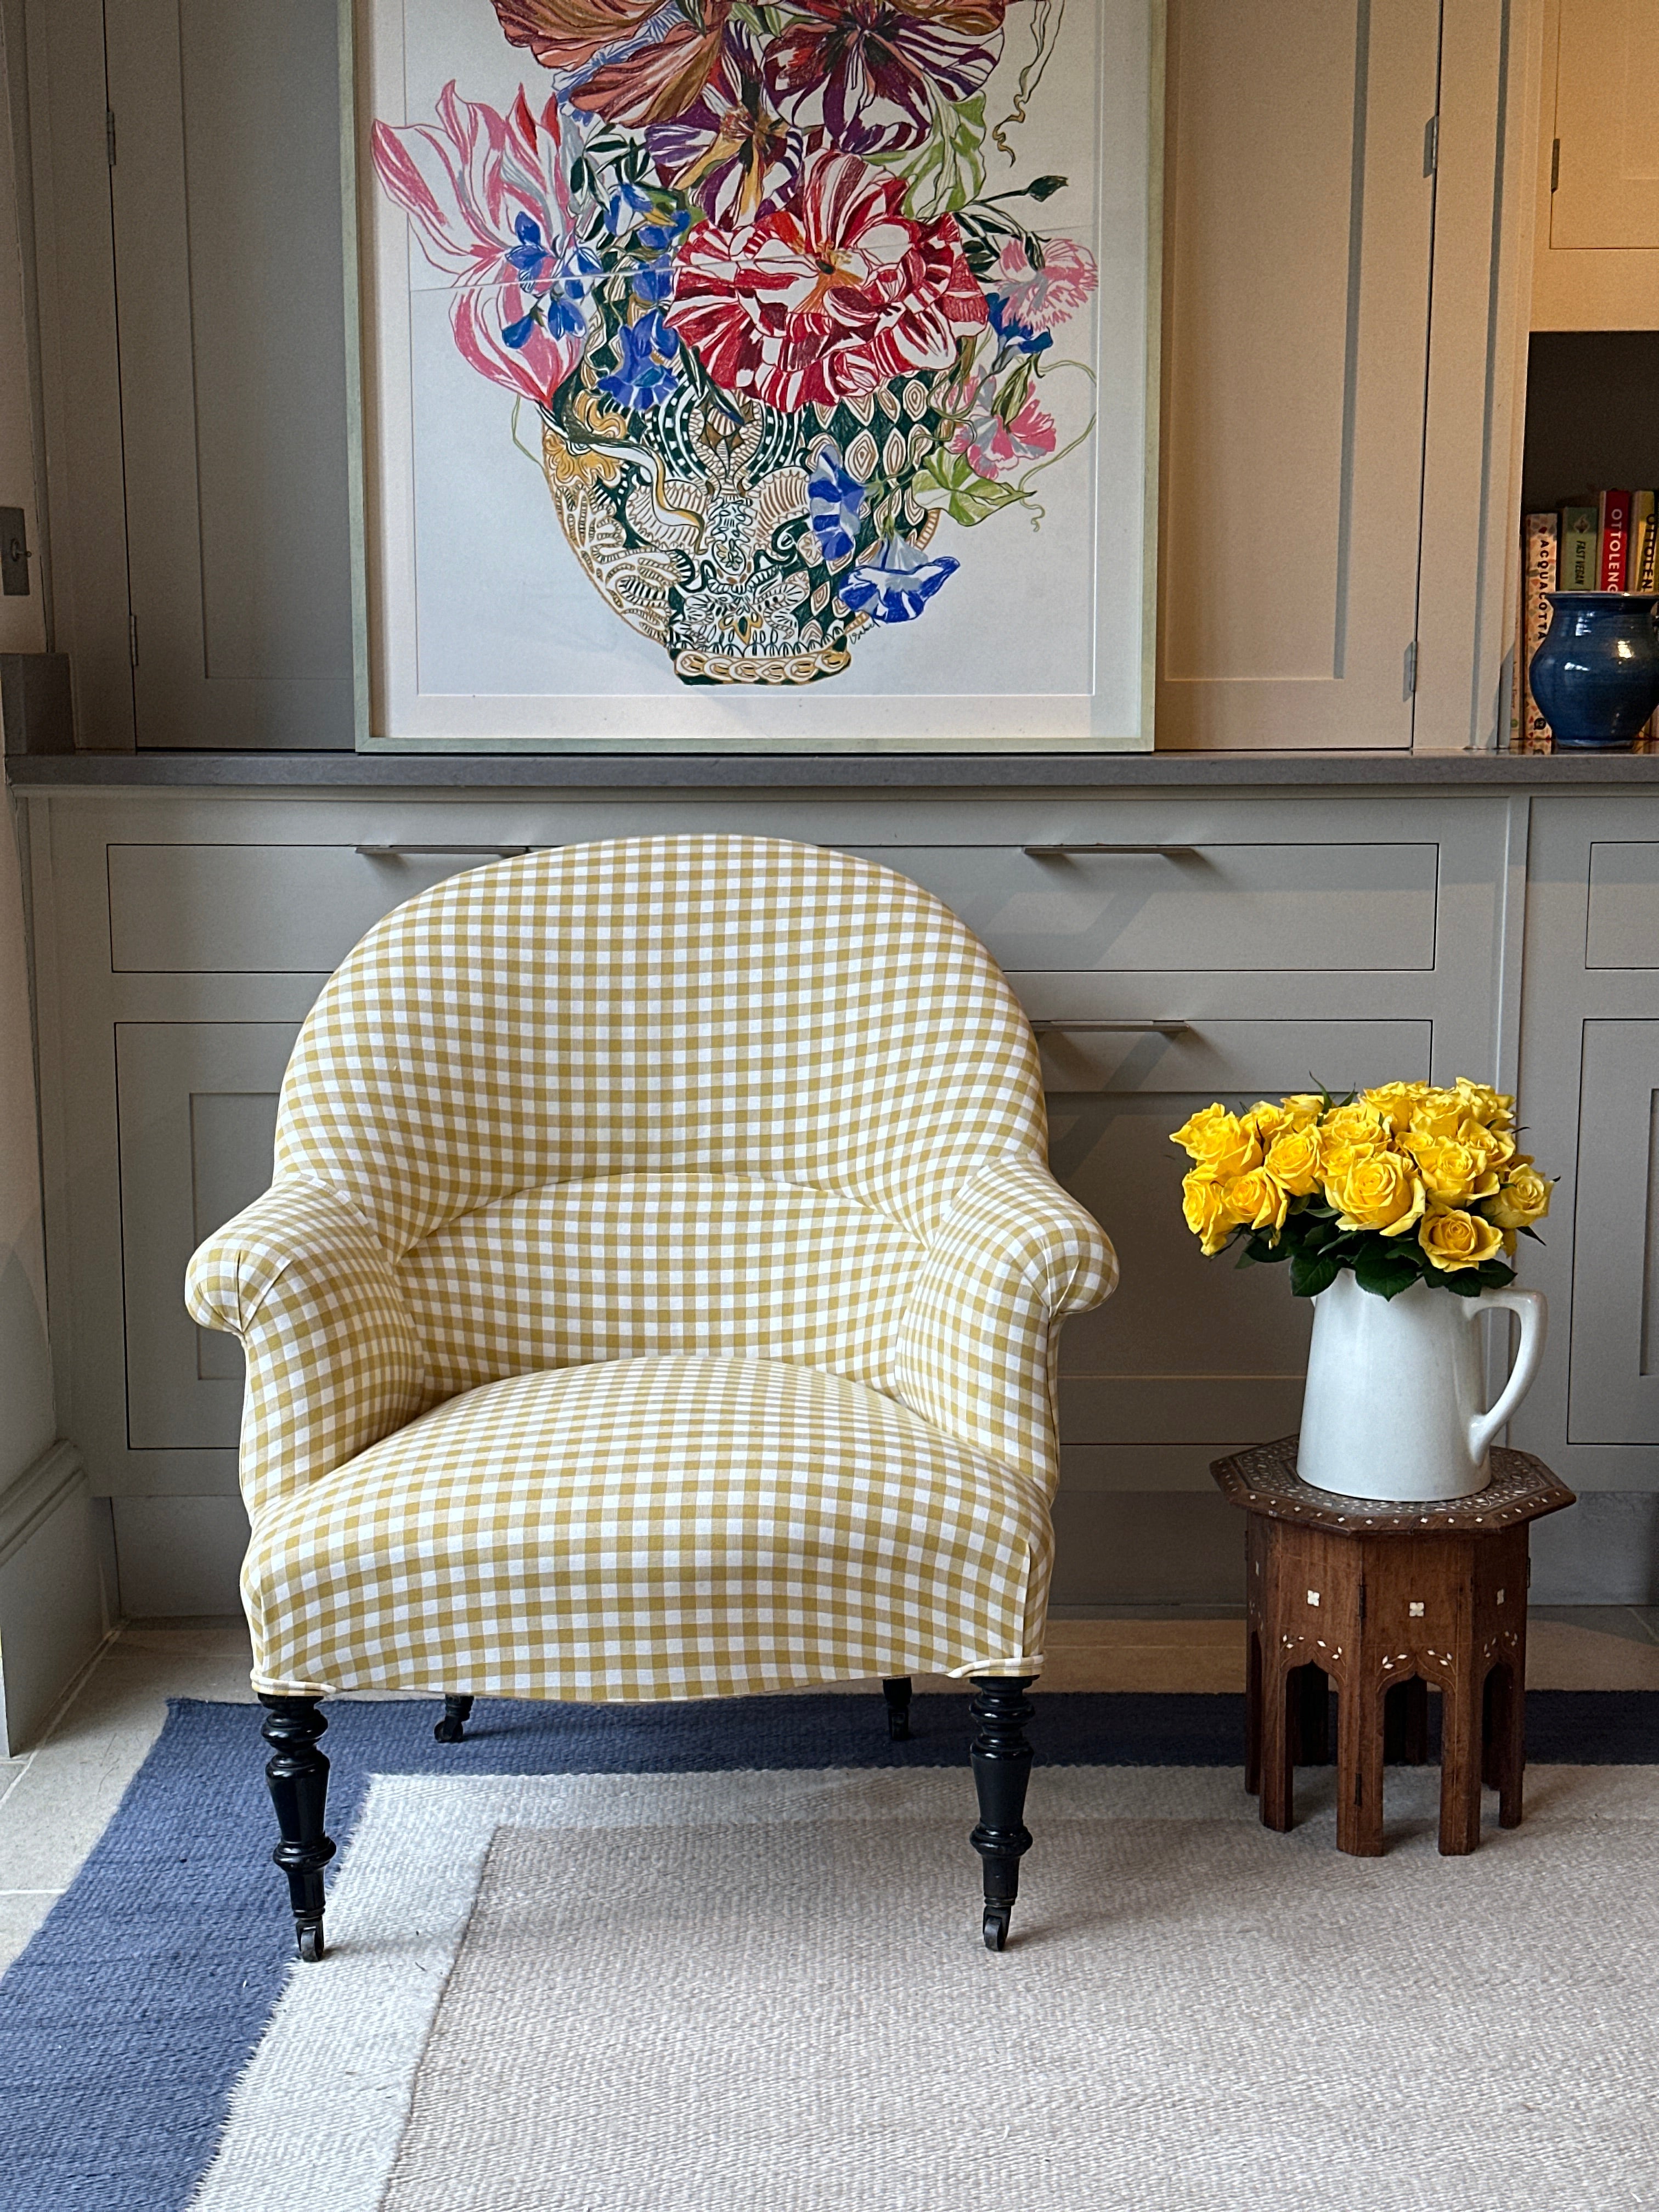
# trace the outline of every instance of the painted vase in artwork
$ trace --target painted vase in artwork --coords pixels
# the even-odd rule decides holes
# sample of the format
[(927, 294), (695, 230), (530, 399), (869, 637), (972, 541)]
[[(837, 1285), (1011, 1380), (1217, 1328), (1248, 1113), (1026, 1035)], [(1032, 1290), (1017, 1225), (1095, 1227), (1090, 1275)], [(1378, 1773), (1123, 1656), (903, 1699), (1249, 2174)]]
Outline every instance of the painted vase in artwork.
[(1531, 692), (1550, 726), (1558, 750), (1621, 750), (1630, 749), (1659, 705), (1659, 629), (1655, 628), (1659, 594), (1554, 591), (1546, 594), (1553, 611), (1549, 630), (1529, 665)]
[[(659, 645), (684, 684), (804, 685), (842, 675), (873, 625), (915, 623), (961, 565), (934, 544), (941, 517), (969, 528), (1014, 505), (1042, 520), (1033, 483), (1091, 436), (1093, 422), (1063, 446), (1044, 385), (1063, 369), (1055, 334), (1091, 301), (1097, 274), (1089, 251), (1042, 221), (1066, 178), (1018, 175), (1017, 133), (1059, 41), (1065, 10), (1042, 0), (489, 0), (506, 39), (549, 74), (503, 112), (446, 88), (433, 124), (374, 126), (374, 160), (383, 189), (405, 210), (427, 258), (452, 279), (453, 337), (470, 366), (514, 395), (517, 441), (527, 409), (559, 525), (589, 580), (622, 622)], [(1016, 30), (1030, 47), (1012, 115), (988, 112), (988, 83)], [(1006, 173), (988, 191), (993, 154)]]

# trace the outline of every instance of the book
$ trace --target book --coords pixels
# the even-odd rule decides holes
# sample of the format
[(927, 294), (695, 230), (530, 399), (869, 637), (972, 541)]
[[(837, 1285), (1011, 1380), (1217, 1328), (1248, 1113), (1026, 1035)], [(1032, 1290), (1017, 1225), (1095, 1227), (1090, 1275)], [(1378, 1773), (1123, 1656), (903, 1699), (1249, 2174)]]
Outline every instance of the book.
[(1559, 526), (1559, 588), (1565, 590), (1590, 590), (1597, 588), (1600, 568), (1599, 512), (1596, 505), (1576, 504), (1562, 507)]
[(1556, 587), (1559, 541), (1558, 517), (1549, 512), (1528, 514), (1523, 520), (1522, 621), (1516, 649), (1522, 672), (1520, 750), (1536, 753), (1553, 751), (1553, 733), (1532, 696), (1527, 672), (1549, 628), (1553, 612), (1544, 594)]
[(1627, 565), (1627, 590), (1651, 592), (1656, 588), (1656, 492), (1645, 489), (1633, 494), (1631, 560)]
[(1599, 589), (1621, 593), (1625, 589), (1632, 509), (1632, 493), (1627, 489), (1608, 489), (1599, 495), (1601, 539)]

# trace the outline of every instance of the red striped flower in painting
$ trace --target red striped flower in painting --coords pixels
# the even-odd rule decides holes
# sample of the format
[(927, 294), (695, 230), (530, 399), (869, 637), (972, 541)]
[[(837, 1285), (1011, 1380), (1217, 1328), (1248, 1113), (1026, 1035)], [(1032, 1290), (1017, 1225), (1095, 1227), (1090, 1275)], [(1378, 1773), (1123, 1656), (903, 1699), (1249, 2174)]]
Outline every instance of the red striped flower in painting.
[(715, 384), (786, 411), (865, 395), (895, 377), (949, 368), (957, 357), (959, 338), (986, 326), (987, 303), (963, 258), (961, 234), (951, 217), (927, 226), (904, 216), (907, 185), (851, 155), (825, 152), (806, 161), (793, 202), (730, 234), (708, 223), (693, 228), (677, 256), (678, 288), (668, 320), (693, 347)]
[(969, 100), (984, 84), (1000, 56), (1006, 0), (791, 0), (793, 20), (782, 27), (768, 52), (768, 82), (782, 112), (799, 125), (821, 125), (836, 147), (862, 155), (890, 154), (919, 146), (933, 130), (938, 109)]

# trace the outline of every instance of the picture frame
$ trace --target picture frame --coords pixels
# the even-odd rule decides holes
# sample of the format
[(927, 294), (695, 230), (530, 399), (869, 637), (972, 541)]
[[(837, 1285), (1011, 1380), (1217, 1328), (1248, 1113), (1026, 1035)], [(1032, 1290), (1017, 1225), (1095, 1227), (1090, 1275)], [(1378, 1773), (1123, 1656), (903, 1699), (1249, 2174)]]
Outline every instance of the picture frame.
[[(359, 750), (544, 753), (1048, 752), (1152, 749), (1156, 591), (1164, 26), (1162, 0), (957, 0), (942, 10), (893, 4), (883, 69), (848, 67), (844, 0), (341, 0), (352, 459), (356, 740)], [(611, 28), (633, 11), (640, 36), (581, 51), (586, 15)]]

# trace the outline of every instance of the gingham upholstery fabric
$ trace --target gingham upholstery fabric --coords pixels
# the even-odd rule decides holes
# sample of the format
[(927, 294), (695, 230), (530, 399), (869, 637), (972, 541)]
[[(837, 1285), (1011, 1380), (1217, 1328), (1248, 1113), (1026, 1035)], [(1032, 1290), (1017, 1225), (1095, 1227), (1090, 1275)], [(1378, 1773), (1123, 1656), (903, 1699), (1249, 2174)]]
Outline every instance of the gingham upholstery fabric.
[(386, 917), (337, 971), (301, 1030), (282, 1092), (273, 1187), (196, 1254), (186, 1294), (196, 1320), (237, 1334), (248, 1353), (240, 1475), (254, 1529), (243, 1578), (261, 1690), (380, 1688), (574, 1698), (698, 1697), (882, 1673), (1012, 1670), (1040, 1661), (1054, 1480), (1054, 1352), (1058, 1321), (1109, 1293), (1116, 1266), (1102, 1231), (1048, 1176), (1039, 1069), (1027, 1024), (993, 961), (946, 908), (906, 878), (846, 855), (769, 840), (701, 836), (580, 846), (459, 875)]

